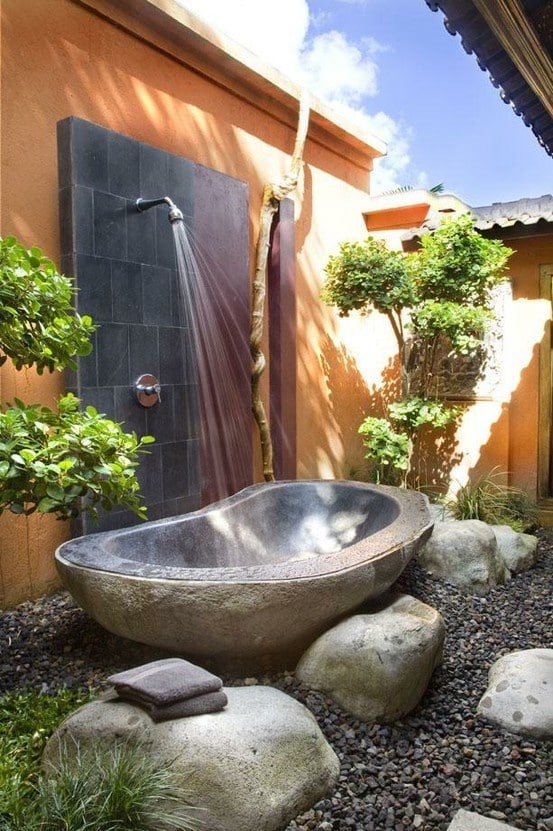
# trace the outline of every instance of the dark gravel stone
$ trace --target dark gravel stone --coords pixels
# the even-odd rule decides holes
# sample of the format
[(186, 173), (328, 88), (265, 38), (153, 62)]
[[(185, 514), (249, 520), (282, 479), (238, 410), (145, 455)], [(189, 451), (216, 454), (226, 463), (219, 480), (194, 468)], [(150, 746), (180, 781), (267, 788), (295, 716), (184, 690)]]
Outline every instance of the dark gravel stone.
[[(313, 712), (341, 762), (341, 776), (334, 792), (288, 826), (311, 831), (369, 831), (417, 829), (424, 831), (445, 831), (458, 808), (476, 812), (530, 831), (553, 830), (553, 742), (539, 742), (509, 734), (475, 717), (477, 705), (487, 686), (487, 673), (492, 663), (504, 654), (520, 649), (553, 648), (553, 531), (539, 533), (539, 558), (536, 566), (482, 597), (467, 596), (451, 585), (430, 579), (416, 561), (410, 562), (397, 587), (441, 611), (447, 630), (443, 664), (434, 674), (424, 698), (414, 712), (394, 725), (366, 724), (352, 718), (321, 693), (310, 691), (296, 682), (291, 671), (264, 675), (246, 682), (274, 685), (302, 702)], [(164, 656), (163, 652), (110, 635), (80, 610), (65, 592), (0, 613), (0, 692), (33, 687), (47, 694), (62, 686), (102, 688), (109, 674)], [(245, 679), (225, 677), (226, 685), (243, 684)]]

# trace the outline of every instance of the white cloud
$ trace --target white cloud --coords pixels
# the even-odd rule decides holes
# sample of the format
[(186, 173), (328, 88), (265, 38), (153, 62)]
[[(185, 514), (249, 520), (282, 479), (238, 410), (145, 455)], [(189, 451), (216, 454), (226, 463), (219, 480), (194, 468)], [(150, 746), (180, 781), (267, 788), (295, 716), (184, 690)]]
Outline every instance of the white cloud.
[(296, 74), (300, 53), (306, 37), (309, 24), (309, 9), (306, 0), (279, 0), (278, 4), (264, 0), (176, 0), (177, 3), (258, 55), (267, 63), (276, 67), (291, 77)]
[[(371, 188), (373, 193), (410, 183), (405, 181), (410, 165), (408, 132), (384, 112), (370, 113), (367, 100), (376, 95), (378, 88), (378, 54), (388, 48), (367, 35), (354, 43), (336, 28), (324, 31), (327, 19), (323, 13), (310, 20), (320, 34), (309, 38), (310, 9), (307, 0), (281, 0), (277, 3), (266, 0), (178, 0), (179, 4), (258, 55), (268, 64), (274, 66), (297, 83), (304, 85), (320, 98), (359, 123), (361, 127), (388, 143), (388, 155), (376, 163)], [(365, 2), (365, 0), (341, 0), (341, 2)], [(419, 182), (424, 174), (418, 174)]]
[(324, 100), (331, 102), (343, 102), (349, 105), (359, 104), (364, 97), (376, 95), (377, 89), (377, 79), (378, 67), (368, 52), (363, 52), (360, 47), (349, 42), (343, 33), (333, 30), (320, 35), (309, 41), (301, 52), (300, 61), (302, 81), (316, 94)]

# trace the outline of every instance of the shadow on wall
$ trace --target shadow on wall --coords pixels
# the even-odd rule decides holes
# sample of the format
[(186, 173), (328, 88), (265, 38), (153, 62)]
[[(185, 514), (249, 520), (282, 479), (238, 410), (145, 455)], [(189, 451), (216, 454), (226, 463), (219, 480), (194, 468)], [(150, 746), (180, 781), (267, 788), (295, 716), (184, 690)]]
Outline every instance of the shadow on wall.
[[(368, 415), (380, 418), (386, 418), (388, 405), (400, 397), (399, 363), (397, 355), (390, 359), (382, 371), (380, 382), (369, 387), (360, 372), (354, 359), (343, 346), (339, 348), (328, 335), (321, 351), (321, 364), (328, 388), (328, 400), (335, 422), (340, 425), (340, 437), (344, 450), (344, 478), (366, 481), (371, 479), (371, 463), (366, 458), (362, 439), (357, 429)], [(415, 486), (429, 492), (445, 492), (448, 488), (452, 471), (462, 458), (456, 438), (456, 425), (452, 424), (445, 430), (438, 431), (430, 429), (420, 431), (413, 460), (415, 469), (420, 472)]]

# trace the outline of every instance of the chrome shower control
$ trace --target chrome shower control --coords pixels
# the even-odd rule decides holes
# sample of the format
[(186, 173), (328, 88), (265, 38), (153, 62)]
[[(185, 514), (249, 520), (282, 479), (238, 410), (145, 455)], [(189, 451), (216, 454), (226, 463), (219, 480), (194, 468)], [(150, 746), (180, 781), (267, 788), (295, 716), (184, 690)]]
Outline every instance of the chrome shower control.
[(138, 401), (144, 407), (148, 408), (153, 406), (157, 403), (161, 403), (161, 386), (158, 380), (154, 375), (146, 373), (140, 376), (135, 383), (135, 390)]

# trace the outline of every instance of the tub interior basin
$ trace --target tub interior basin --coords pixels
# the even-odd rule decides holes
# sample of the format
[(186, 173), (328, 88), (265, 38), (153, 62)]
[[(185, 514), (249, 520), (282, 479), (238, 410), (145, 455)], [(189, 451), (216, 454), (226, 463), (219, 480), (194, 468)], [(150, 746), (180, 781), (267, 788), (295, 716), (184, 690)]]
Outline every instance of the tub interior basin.
[(61, 547), (64, 557), (70, 561), (86, 565), (97, 549), (100, 545), (104, 556), (96, 558), (95, 567), (109, 569), (115, 560), (160, 567), (203, 569), (250, 567), (299, 562), (343, 551), (389, 527), (399, 516), (401, 507), (394, 496), (384, 490), (350, 482), (305, 480), (294, 482), (285, 482), (247, 488), (234, 496), (199, 511), (167, 519), (149, 522), (126, 529), (78, 538)]

